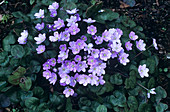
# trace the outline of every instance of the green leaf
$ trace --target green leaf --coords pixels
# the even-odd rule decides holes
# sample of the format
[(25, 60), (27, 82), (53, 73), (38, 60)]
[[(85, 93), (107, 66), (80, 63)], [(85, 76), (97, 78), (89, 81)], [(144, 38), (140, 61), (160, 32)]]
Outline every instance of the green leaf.
[(104, 105), (99, 105), (96, 110), (96, 112), (107, 112), (107, 107)]
[(152, 74), (155, 72), (156, 63), (153, 57), (149, 57), (151, 58), (147, 58), (147, 60), (146, 64), (149, 69), (149, 73)]
[(67, 111), (71, 111), (72, 110), (72, 106), (71, 99), (69, 97), (66, 102), (66, 109)]
[(64, 4), (63, 9), (66, 10), (71, 10), (77, 8), (76, 4), (73, 2), (68, 2)]
[(156, 112), (165, 112), (166, 109), (168, 109), (168, 105), (163, 103), (158, 103), (160, 104), (157, 104), (155, 108), (156, 108)]
[(37, 86), (39, 87), (34, 87), (33, 92), (34, 96), (36, 96), (40, 98), (43, 96), (44, 92), (44, 91), (41, 87)]
[(0, 94), (0, 100), (1, 98), (0, 103), (0, 107), (4, 108), (9, 106), (10, 104), (9, 96), (8, 98), (6, 95), (2, 94)]
[(11, 33), (9, 33), (3, 40), (3, 49), (6, 51), (11, 51), (11, 46), (10, 45), (15, 43), (16, 41), (16, 40), (13, 34)]
[(30, 0), (30, 5), (34, 4), (35, 0)]
[(137, 110), (138, 106), (138, 104), (137, 99), (133, 96), (129, 96), (128, 99), (127, 103), (130, 109), (131, 107), (133, 110)]
[(20, 45), (13, 45), (11, 49), (11, 52), (12, 56), (16, 57), (17, 58), (21, 58), (25, 55), (25, 51), (23, 47)]
[(14, 85), (18, 85), (20, 81), (21, 76), (19, 75), (21, 74), (15, 74), (17, 75), (13, 75), (9, 76), (8, 81), (10, 83)]
[(21, 96), (20, 94), (21, 98), (22, 101), (23, 99), (23, 101), (33, 96), (33, 92), (31, 91), (22, 91), (20, 92)]
[(152, 108), (150, 104), (144, 103), (142, 104), (140, 104), (138, 110), (138, 112), (152, 112)]
[(155, 80), (153, 76), (149, 81), (148, 84), (148, 89), (150, 89), (154, 88), (155, 84)]
[(125, 88), (127, 89), (132, 88), (133, 89), (136, 85), (136, 77), (135, 73), (137, 73), (133, 70), (132, 70), (129, 75), (131, 76), (128, 78), (126, 78), (125, 83)]
[(27, 91), (31, 88), (32, 84), (32, 81), (30, 77), (25, 78), (25, 77), (21, 78), (20, 80), (24, 79), (23, 80), (23, 82), (19, 83), (19, 85), (21, 88), (22, 89), (25, 91)]
[(123, 0), (123, 2), (131, 7), (135, 6), (136, 3), (135, 0)]
[(51, 95), (49, 99), (50, 99), (50, 101), (51, 105), (56, 106), (58, 106), (62, 101), (61, 97), (58, 95), (54, 94), (52, 95)]
[(110, 81), (112, 84), (121, 85), (123, 81), (120, 74), (118, 73), (115, 74), (110, 77)]
[(0, 92), (8, 83), (5, 81), (0, 81)]
[(38, 73), (40, 71), (41, 67), (41, 65), (38, 61), (32, 60), (30, 63), (30, 69), (29, 70), (33, 73)]
[(26, 69), (23, 67), (20, 66), (11, 74), (15, 75), (19, 75), (21, 77), (26, 73)]
[(124, 107), (125, 101), (126, 103), (126, 98), (123, 92), (121, 92), (117, 90), (115, 91), (114, 91), (113, 95), (110, 96), (110, 102), (113, 106), (117, 106)]
[(156, 96), (155, 94), (156, 100), (156, 102), (159, 103), (162, 98), (166, 98), (167, 96), (167, 92), (166, 94), (165, 88), (164, 90), (161, 86), (157, 86), (159, 87), (155, 88)]
[(103, 2), (101, 1), (93, 5), (88, 8), (87, 7), (86, 13), (87, 18), (88, 17), (93, 16), (102, 8)]
[(25, 106), (30, 109), (35, 110), (36, 110), (36, 109), (39, 104), (39, 99), (35, 97), (31, 97), (25, 100)]
[[(28, 22), (29, 20), (29, 19), (25, 14), (20, 11), (16, 11), (18, 12), (13, 12), (12, 15), (17, 18), (21, 19), (21, 22), (23, 20)], [(19, 24), (19, 21), (18, 22)]]
[(0, 63), (3, 63), (8, 55), (8, 52), (4, 51), (2, 52), (0, 52)]

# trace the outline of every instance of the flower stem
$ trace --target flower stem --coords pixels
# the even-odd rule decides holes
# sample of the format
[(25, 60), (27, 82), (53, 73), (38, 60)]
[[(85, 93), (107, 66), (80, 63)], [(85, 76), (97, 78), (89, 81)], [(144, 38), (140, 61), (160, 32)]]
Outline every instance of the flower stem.
[(138, 85), (143, 88), (147, 90), (148, 92), (148, 89), (142, 85), (137, 82)]

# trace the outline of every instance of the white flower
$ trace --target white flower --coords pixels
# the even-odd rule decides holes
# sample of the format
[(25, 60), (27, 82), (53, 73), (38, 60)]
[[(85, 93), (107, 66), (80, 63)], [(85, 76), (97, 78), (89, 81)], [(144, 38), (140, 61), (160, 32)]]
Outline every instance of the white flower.
[(46, 37), (44, 32), (43, 34), (39, 34), (38, 37), (34, 37), (34, 40), (38, 41), (35, 43), (37, 44), (41, 44), (44, 40), (45, 42)]
[(19, 45), (20, 44), (26, 44), (28, 35), (28, 31), (27, 30), (23, 30), (23, 32), (21, 32), (21, 37), (18, 38)]
[(34, 14), (35, 17), (36, 15), (36, 18), (44, 18), (44, 10), (40, 9), (39, 12)]
[(85, 19), (82, 20), (88, 23), (93, 23), (97, 21), (95, 20), (93, 20), (91, 18)]
[(55, 42), (60, 39), (61, 36), (60, 35), (57, 30), (55, 33), (54, 31), (54, 36), (50, 36), (49, 39), (51, 42)]
[(155, 90), (154, 92), (155, 88), (150, 89), (152, 90), (148, 90), (147, 97), (150, 98), (150, 94), (156, 94)]
[(156, 44), (156, 39), (153, 38), (153, 44), (156, 50), (158, 50), (157, 43)]
[(80, 11), (79, 10), (75, 8), (75, 9), (70, 10), (66, 10), (67, 13), (70, 14), (74, 14), (78, 12), (76, 11)]
[(141, 77), (143, 78), (144, 76), (147, 77), (149, 76), (148, 71), (149, 73), (149, 69), (147, 67), (146, 69), (146, 64), (142, 65), (141, 67), (141, 65), (139, 66), (138, 71)]

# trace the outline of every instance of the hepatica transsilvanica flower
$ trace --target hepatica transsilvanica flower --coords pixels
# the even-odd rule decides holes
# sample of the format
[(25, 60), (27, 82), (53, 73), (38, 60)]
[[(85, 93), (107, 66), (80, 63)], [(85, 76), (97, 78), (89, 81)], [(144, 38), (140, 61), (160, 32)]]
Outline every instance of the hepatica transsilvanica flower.
[[(65, 86), (63, 93), (66, 97), (73, 96), (74, 92), (73, 88), (79, 84), (85, 86), (89, 85), (96, 86), (105, 84), (105, 80), (104, 80), (103, 76), (106, 72), (105, 73), (106, 64), (108, 60), (116, 58), (124, 66), (128, 64), (131, 61), (128, 59), (129, 55), (126, 51), (128, 52), (132, 49), (133, 41), (136, 41), (136, 46), (140, 51), (144, 51), (146, 45), (143, 40), (139, 39), (137, 42), (138, 36), (132, 30), (129, 35), (129, 40), (125, 43), (124, 48), (121, 41), (121, 37), (123, 34), (123, 30), (116, 28), (105, 29), (102, 34), (98, 34), (97, 27), (93, 23), (97, 21), (90, 18), (85, 19), (81, 19), (78, 13), (79, 9), (67, 10), (65, 11), (71, 16), (64, 21), (61, 17), (57, 19), (57, 10), (64, 10), (59, 8), (59, 4), (55, 1), (53, 4), (49, 5), (48, 9), (51, 14), (50, 16), (56, 18), (53, 24), (44, 23), (43, 18), (45, 17), (43, 8), (38, 11), (40, 12), (33, 14), (37, 19), (40, 18), (42, 19), (41, 23), (37, 23), (35, 27), (40, 32), (37, 37), (34, 37), (34, 39), (38, 45), (36, 49), (38, 55), (44, 54), (46, 48), (48, 48), (45, 43), (47, 38), (49, 43), (57, 43), (58, 48), (54, 48), (59, 51), (57, 57), (49, 59), (43, 64), (43, 76), (53, 85), (59, 82), (61, 86)], [(139, 66), (138, 71), (141, 77), (149, 77), (148, 73), (149, 69), (148, 69), (145, 64)], [(24, 30), (21, 35), (18, 39), (19, 44), (26, 44), (28, 35), (28, 31)], [(86, 31), (82, 31), (78, 22), (85, 21), (80, 23), (88, 24)], [(156, 40), (153, 40), (153, 45), (157, 50)], [(45, 27), (47, 27), (49, 34), (43, 33), (46, 31)], [(107, 46), (101, 47), (103, 43)], [(87, 34), (85, 34), (80, 34), (83, 32)], [(152, 90), (150, 93), (153, 94)], [(84, 36), (87, 35), (91, 37)]]

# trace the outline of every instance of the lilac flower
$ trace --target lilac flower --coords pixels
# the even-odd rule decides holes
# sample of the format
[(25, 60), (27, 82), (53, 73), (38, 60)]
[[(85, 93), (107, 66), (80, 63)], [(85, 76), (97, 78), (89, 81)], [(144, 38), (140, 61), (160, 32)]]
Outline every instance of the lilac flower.
[(68, 22), (67, 26), (69, 27), (70, 26), (75, 25), (75, 24), (77, 21), (77, 17), (75, 16), (71, 16), (69, 20), (67, 17), (66, 21)]
[(61, 37), (61, 41), (68, 41), (66, 42), (70, 41), (70, 35), (69, 31), (65, 31), (60, 33)]
[(82, 35), (81, 38), (81, 40), (86, 41), (87, 39), (88, 38), (84, 35)]
[(129, 40), (128, 42), (125, 43), (125, 46), (128, 51), (131, 50), (132, 50), (132, 42), (131, 44)]
[(58, 72), (59, 70), (58, 75), (59, 73), (60, 77), (64, 74), (68, 74), (70, 72), (69, 68), (65, 67), (66, 66), (62, 66), (58, 68)]
[(71, 34), (72, 35), (76, 35), (80, 30), (77, 25), (73, 24), (70, 28), (69, 26), (69, 29), (68, 29)]
[(50, 71), (48, 70), (47, 70), (43, 72), (43, 78), (44, 76), (47, 80), (48, 79), (52, 76)]
[(139, 41), (136, 41), (136, 45), (139, 50), (141, 51), (145, 51), (146, 50), (145, 47), (146, 45), (143, 40), (140, 39)]
[(90, 54), (92, 49), (93, 49), (92, 46), (93, 48), (93, 44), (92, 43), (88, 43), (90, 44), (86, 45), (84, 51), (88, 51), (88, 54)]
[(110, 59), (111, 55), (111, 52), (107, 49), (105, 49), (101, 51), (100, 54), (100, 59), (106, 61), (109, 59)]
[(52, 27), (59, 29), (63, 27), (65, 27), (64, 21), (61, 19), (59, 17), (57, 21), (54, 21), (54, 26)]
[(20, 44), (26, 44), (28, 35), (28, 31), (27, 30), (23, 30), (23, 32), (21, 32), (21, 37), (18, 38), (19, 45)]
[(83, 21), (85, 21), (87, 23), (93, 23), (97, 21), (95, 20), (93, 20), (90, 18), (86, 19), (83, 19)]
[(105, 30), (102, 34), (103, 41), (104, 39), (107, 43), (110, 39), (111, 41), (111, 33), (109, 31)]
[(79, 63), (78, 61), (77, 67), (78, 68), (76, 68), (79, 73), (81, 71), (86, 72), (86, 68), (88, 67), (86, 63), (86, 61), (80, 61)]
[(112, 53), (111, 57), (112, 57), (113, 60), (116, 56), (117, 58), (117, 55), (118, 53), (114, 51), (110, 52)]
[(53, 72), (57, 72), (57, 69), (55, 68), (53, 68)]
[(97, 85), (98, 82), (96, 82), (100, 79), (95, 75), (89, 74), (90, 79), (90, 83), (93, 87), (93, 85)]
[(112, 49), (112, 51), (120, 52), (123, 48), (121, 47), (121, 43), (119, 42), (113, 42), (110, 46)]
[(96, 59), (92, 56), (91, 55), (88, 59), (88, 65), (92, 65), (91, 66), (95, 64), (96, 63)]
[(70, 10), (66, 10), (67, 13), (70, 14), (74, 14), (78, 12), (76, 11), (80, 11), (79, 10), (75, 8), (75, 9)]
[(34, 40), (38, 41), (35, 43), (37, 44), (41, 44), (44, 40), (45, 42), (46, 37), (44, 32), (43, 34), (39, 34), (38, 37), (34, 37)]
[(67, 47), (66, 48), (66, 44), (62, 44), (64, 45), (60, 45), (59, 49), (62, 51), (66, 51)]
[(74, 90), (70, 88), (66, 88), (63, 92), (64, 95), (65, 93), (65, 97), (73, 96), (74, 92)]
[(117, 28), (116, 30), (121, 37), (123, 35), (123, 31), (121, 29)]
[(129, 35), (129, 37), (131, 40), (135, 40), (139, 38), (137, 37), (139, 36), (135, 35), (135, 32), (131, 31)]
[(75, 86), (77, 82), (75, 78), (76, 77), (72, 77), (71, 75), (70, 81), (71, 81), (69, 85), (73, 87), (75, 87)]
[(40, 9), (39, 12), (34, 14), (35, 17), (38, 18), (44, 18), (44, 10)]
[(79, 75), (79, 84), (83, 84), (83, 86), (87, 86), (87, 84), (89, 84), (91, 80), (89, 76), (85, 75)]
[(70, 76), (66, 74), (64, 74), (60, 75), (61, 79), (60, 78), (60, 83), (66, 83), (67, 85), (70, 84), (71, 80), (70, 82)]
[(149, 73), (149, 69), (147, 67), (146, 69), (146, 64), (142, 65), (140, 65), (138, 69), (138, 71), (141, 77), (143, 78), (144, 76), (147, 77), (149, 76), (148, 71)]
[(98, 35), (96, 39), (98, 39), (94, 42), (98, 45), (103, 43), (103, 37), (99, 36)]
[(153, 44), (156, 50), (158, 50), (157, 43), (156, 44), (156, 39), (153, 38)]
[(50, 69), (50, 63), (49, 62), (45, 62), (43, 65), (43, 70), (47, 70)]
[(74, 59), (76, 62), (77, 62), (81, 61), (81, 56), (80, 55), (76, 55)]
[(96, 85), (97, 87), (100, 83), (100, 85), (104, 85), (105, 83), (104, 79), (103, 81), (103, 76), (102, 77), (101, 75), (97, 81), (98, 83)]
[(81, 49), (85, 49), (83, 48), (87, 45), (86, 44), (83, 40), (79, 39), (76, 41), (76, 45)]
[(87, 32), (88, 34), (95, 35), (96, 31), (97, 33), (97, 28), (95, 26), (91, 25), (86, 28), (88, 29)]
[(127, 58), (129, 55), (130, 54), (122, 53), (119, 55), (119, 60), (121, 64), (125, 65), (129, 62), (131, 61)]
[(77, 17), (77, 21), (81, 21), (80, 15), (78, 13), (74, 15)]
[(68, 67), (66, 68), (70, 67), (71, 63), (71, 61), (69, 60), (65, 60), (63, 64), (63, 66)]
[(69, 69), (71, 71), (76, 72), (77, 66), (75, 62), (76, 61), (72, 61), (70, 64)]
[(52, 17), (56, 17), (57, 15), (57, 11), (56, 10), (52, 10), (50, 16)]
[(72, 46), (68, 48), (71, 49), (73, 53), (74, 54), (78, 54), (80, 52), (80, 48), (76, 45), (76, 42), (73, 41), (68, 43), (70, 44), (68, 45)]
[(95, 58), (98, 58), (99, 56), (99, 50), (97, 49), (92, 49), (91, 55)]
[(45, 45), (39, 45), (37, 49), (36, 47), (37, 54), (40, 54), (44, 52), (45, 50)]
[(48, 9), (49, 9), (51, 13), (53, 10), (57, 10), (59, 8), (59, 4), (56, 2), (55, 2), (51, 5), (49, 5)]
[(56, 83), (57, 79), (57, 75), (56, 74), (52, 72), (51, 75), (50, 79), (49, 77), (50, 84), (54, 84), (53, 85)]
[(156, 94), (155, 90), (154, 92), (155, 88), (151, 88), (153, 89), (148, 90), (147, 97), (150, 98), (150, 94)]
[(44, 28), (44, 25), (43, 21), (40, 25), (39, 23), (35, 26), (36, 30), (37, 28), (39, 32), (41, 30)]
[(91, 68), (89, 69), (88, 72), (93, 74), (94, 75), (99, 74), (101, 68), (95, 65), (89, 67)]
[(55, 58), (51, 58), (49, 61), (50, 65), (54, 67), (56, 64), (56, 59)]
[(56, 42), (56, 41), (60, 40), (61, 37), (59, 33), (58, 32), (57, 30), (55, 33), (54, 31), (54, 36), (49, 36), (49, 40), (52, 42)]
[(28, 36), (28, 31), (27, 30), (23, 30), (23, 32), (21, 32), (21, 36), (27, 38)]
[(60, 57), (64, 60), (68, 58), (68, 55), (69, 49), (65, 51), (60, 51), (58, 57)]

